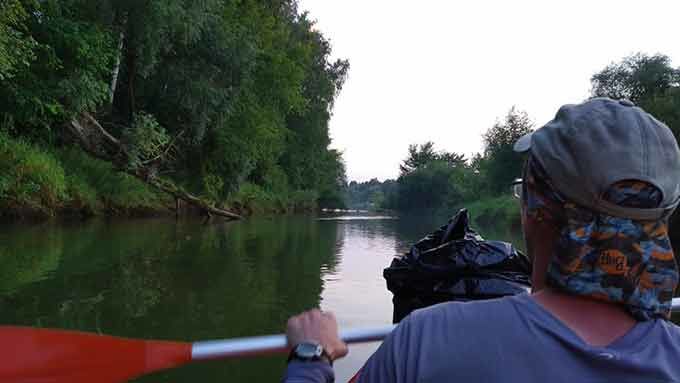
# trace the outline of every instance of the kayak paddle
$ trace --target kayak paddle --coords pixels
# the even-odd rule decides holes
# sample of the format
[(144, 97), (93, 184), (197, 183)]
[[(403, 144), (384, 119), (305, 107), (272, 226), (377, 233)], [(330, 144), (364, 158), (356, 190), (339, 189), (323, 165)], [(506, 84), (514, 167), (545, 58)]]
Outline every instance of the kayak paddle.
[[(225, 358), (246, 357), (286, 353), (288, 349), (285, 335), (277, 335), (196, 342), (192, 343), (131, 339), (72, 331), (6, 326), (0, 326), (0, 340), (4, 346), (0, 351), (0, 382), (53, 383), (83, 383), (88, 382), (115, 383), (124, 382), (136, 377), (160, 370), (177, 367), (195, 361)], [(341, 338), (348, 344), (382, 340), (395, 326), (390, 325), (377, 328), (347, 330), (340, 333)]]
[[(0, 382), (53, 383), (87, 383), (91, 382), (112, 383), (123, 382), (148, 373), (181, 366), (194, 361), (279, 354), (289, 352), (285, 335), (276, 335), (195, 342), (194, 343), (131, 339), (73, 331), (6, 326), (0, 326), (0, 341), (4, 346), (0, 351)], [(394, 324), (380, 327), (340, 331), (340, 337), (348, 344), (383, 340), (394, 328)], [(680, 298), (674, 298), (672, 304), (672, 311), (680, 311)]]

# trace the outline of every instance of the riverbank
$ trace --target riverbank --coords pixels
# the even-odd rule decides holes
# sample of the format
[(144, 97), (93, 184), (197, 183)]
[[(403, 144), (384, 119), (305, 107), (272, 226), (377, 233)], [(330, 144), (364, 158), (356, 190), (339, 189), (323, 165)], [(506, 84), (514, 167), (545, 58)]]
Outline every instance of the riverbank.
[(36, 220), (59, 216), (87, 216), (113, 214), (135, 216), (163, 211), (167, 205), (167, 198), (155, 192), (138, 180), (115, 171), (109, 164), (89, 157), (80, 150), (72, 149), (46, 149), (0, 133), (0, 168), (4, 169), (0, 177), (0, 217), (3, 221), (26, 219)]
[[(39, 221), (54, 218), (87, 218), (97, 216), (124, 217), (139, 217), (170, 216), (175, 214), (175, 200), (165, 193), (157, 191), (140, 180), (116, 170), (109, 163), (93, 158), (76, 147), (46, 148), (17, 139), (0, 132), (0, 181), (0, 221)], [(271, 192), (255, 184), (245, 183), (220, 205), (242, 215), (269, 214), (312, 211), (317, 208), (318, 193), (304, 191), (285, 191)], [(184, 215), (197, 215), (202, 213), (184, 204), (180, 213)]]
[(465, 204), (471, 215), (473, 222), (479, 226), (492, 227), (508, 227), (516, 229), (521, 228), (521, 222), (519, 202), (511, 196), (498, 196), (500, 197), (486, 198), (470, 203)]
[[(490, 227), (498, 227), (509, 228), (512, 230), (521, 230), (521, 221), (519, 205), (519, 201), (510, 196), (501, 196), (493, 198), (486, 198), (464, 205), (470, 211), (471, 217), (475, 226)], [(669, 225), (670, 228), (669, 233), (672, 244), (680, 243), (680, 214), (677, 210), (670, 218)], [(680, 253), (680, 251), (676, 249), (676, 253)]]

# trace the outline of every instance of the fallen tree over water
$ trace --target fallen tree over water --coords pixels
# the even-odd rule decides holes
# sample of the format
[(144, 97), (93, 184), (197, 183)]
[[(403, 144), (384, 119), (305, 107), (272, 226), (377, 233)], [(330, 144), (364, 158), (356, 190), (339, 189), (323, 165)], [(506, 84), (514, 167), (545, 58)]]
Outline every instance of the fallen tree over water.
[(158, 166), (172, 151), (172, 141), (156, 148), (153, 157), (140, 161), (136, 160), (130, 149), (122, 141), (111, 134), (90, 114), (86, 112), (66, 123), (66, 128), (78, 142), (81, 148), (94, 157), (112, 163), (116, 169), (131, 175), (151, 186), (174, 197), (176, 201), (181, 200), (205, 212), (207, 216), (219, 216), (229, 219), (243, 219), (240, 215), (218, 207), (206, 200), (191, 194), (172, 182), (164, 179), (158, 175)]

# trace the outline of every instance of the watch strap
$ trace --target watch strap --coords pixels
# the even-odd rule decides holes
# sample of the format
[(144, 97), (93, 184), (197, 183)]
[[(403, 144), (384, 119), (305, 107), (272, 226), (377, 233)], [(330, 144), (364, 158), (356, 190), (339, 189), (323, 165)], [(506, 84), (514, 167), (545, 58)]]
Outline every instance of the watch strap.
[(297, 352), (298, 344), (291, 349), (287, 361), (288, 364), (292, 361), (311, 362), (321, 361), (329, 363), (332, 367), (333, 363), (333, 360), (323, 347), (321, 347), (322, 351), (321, 355), (309, 358), (301, 357)]

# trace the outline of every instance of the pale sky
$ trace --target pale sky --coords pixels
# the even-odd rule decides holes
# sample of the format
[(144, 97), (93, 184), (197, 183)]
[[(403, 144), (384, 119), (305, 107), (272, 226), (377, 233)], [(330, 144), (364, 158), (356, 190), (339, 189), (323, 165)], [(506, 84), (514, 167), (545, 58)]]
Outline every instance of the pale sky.
[(300, 10), (308, 10), (320, 30), (331, 40), (334, 58), (348, 58), (351, 66), (348, 79), (336, 103), (330, 126), (333, 147), (343, 151), (349, 180), (365, 181), (376, 176), (380, 180), (397, 177), (399, 163), (405, 158), (409, 144), (434, 141), (436, 148), (470, 155), (481, 150), (483, 133), (514, 105), (528, 113), (538, 126), (548, 122), (562, 104), (580, 102), (589, 96), (591, 76), (609, 64), (635, 52), (662, 53), (672, 57), (674, 66), (680, 66), (680, 0), (603, 0), (537, 1), (487, 0), (464, 1), (444, 0), (300, 0)]

